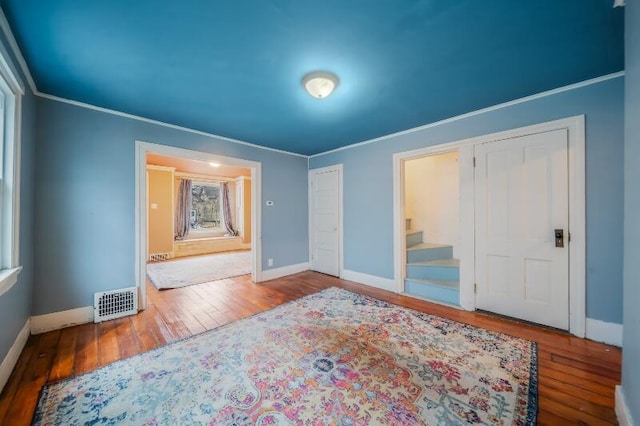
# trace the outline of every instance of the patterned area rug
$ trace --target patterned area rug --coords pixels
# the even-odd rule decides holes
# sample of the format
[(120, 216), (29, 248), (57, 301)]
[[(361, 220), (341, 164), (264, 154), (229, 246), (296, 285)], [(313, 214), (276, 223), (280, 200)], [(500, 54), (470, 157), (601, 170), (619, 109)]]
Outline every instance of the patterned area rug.
[(205, 424), (228, 425), (341, 425), (500, 424), (535, 424), (537, 405), (537, 364), (535, 343), (418, 312), (336, 288), (331, 288), (254, 316), (110, 365), (90, 373), (48, 386), (43, 390), (34, 419), (36, 425), (111, 424), (151, 425)]
[(147, 264), (147, 275), (155, 287), (160, 290), (181, 287), (228, 278), (251, 273), (251, 251), (235, 251), (187, 258)]

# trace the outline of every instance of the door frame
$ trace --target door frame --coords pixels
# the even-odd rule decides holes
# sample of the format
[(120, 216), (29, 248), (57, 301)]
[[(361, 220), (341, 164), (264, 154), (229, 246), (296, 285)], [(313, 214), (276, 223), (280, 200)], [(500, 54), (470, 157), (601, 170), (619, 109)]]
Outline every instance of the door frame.
[(586, 229), (585, 120), (584, 114), (562, 119), (527, 126), (399, 153), (393, 154), (394, 202), (394, 259), (396, 288), (398, 292), (404, 292), (404, 269), (405, 245), (403, 241), (404, 229), (404, 161), (411, 159), (459, 149), (460, 179), (461, 237), (460, 258), (466, 260), (461, 263), (460, 276), (460, 299), (461, 307), (466, 310), (475, 310), (475, 298), (474, 285), (475, 277), (474, 172), (474, 153), (476, 145), (556, 130), (564, 129), (568, 131), (569, 218), (569, 232), (571, 240), (568, 246), (569, 252), (569, 332), (575, 336), (584, 337), (586, 329)]
[(147, 219), (147, 207), (148, 200), (146, 170), (146, 158), (148, 153), (207, 162), (218, 162), (228, 165), (251, 169), (251, 218), (252, 234), (251, 238), (252, 270), (251, 277), (253, 282), (262, 282), (262, 268), (261, 255), (262, 251), (261, 226), (261, 163), (233, 157), (229, 157), (207, 152), (198, 151), (136, 140), (135, 145), (135, 264), (135, 284), (138, 289), (139, 309), (146, 309), (146, 261), (148, 232)]
[(458, 151), (459, 176), (460, 218), (460, 240), (458, 253), (461, 260), (460, 265), (460, 306), (466, 310), (475, 310), (475, 304), (473, 288), (475, 265), (474, 247), (473, 184), (473, 145), (466, 144), (462, 141), (456, 141), (399, 153), (393, 154), (394, 198), (394, 277), (397, 292), (404, 293), (404, 286), (406, 258), (405, 227), (405, 162), (411, 160)]
[(338, 173), (338, 260), (338, 277), (343, 278), (344, 270), (343, 259), (344, 261), (343, 252), (344, 254), (343, 245), (343, 163), (333, 165), (309, 170), (308, 175), (308, 197), (309, 219), (309, 233), (308, 237), (309, 243), (309, 269), (313, 270), (313, 250), (315, 242), (313, 237), (315, 232), (314, 220), (312, 184), (313, 175), (334, 171)]

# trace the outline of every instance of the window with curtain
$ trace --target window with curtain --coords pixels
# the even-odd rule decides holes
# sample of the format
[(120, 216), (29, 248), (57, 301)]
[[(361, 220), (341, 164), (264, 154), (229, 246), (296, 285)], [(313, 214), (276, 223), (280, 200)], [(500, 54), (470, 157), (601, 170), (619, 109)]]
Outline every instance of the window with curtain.
[(193, 182), (191, 192), (190, 228), (191, 232), (204, 232), (209, 231), (222, 230), (224, 225), (222, 211), (221, 187), (219, 183), (199, 182)]

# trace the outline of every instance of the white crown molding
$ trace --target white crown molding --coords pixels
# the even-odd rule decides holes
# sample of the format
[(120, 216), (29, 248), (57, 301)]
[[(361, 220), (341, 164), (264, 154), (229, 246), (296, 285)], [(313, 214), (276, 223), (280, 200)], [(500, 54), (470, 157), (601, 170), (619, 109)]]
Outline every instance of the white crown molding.
[(30, 320), (27, 319), (26, 323), (18, 334), (13, 344), (0, 365), (0, 393), (1, 393), (9, 378), (15, 366), (30, 335)]
[(385, 140), (407, 134), (461, 120), (477, 115), (497, 110), (541, 98), (576, 89), (609, 80), (625, 76), (625, 71), (613, 73), (532, 95), (467, 113), (413, 128), (338, 148), (315, 154), (310, 156), (263, 146), (214, 134), (143, 117), (68, 99), (40, 92), (37, 87), (2, 9), (0, 6), (0, 25), (15, 55), (32, 91), (36, 96), (81, 107), (145, 122), (204, 136), (211, 137), (230, 142), (274, 152), (307, 158), (308, 162), (312, 158)]
[(147, 170), (153, 170), (171, 172), (175, 172), (176, 167), (167, 166), (163, 166), (151, 164), (147, 164), (146, 167)]
[(248, 146), (253, 148), (275, 152), (305, 158), (309, 156), (283, 150), (263, 146), (202, 131), (189, 128), (139, 116), (114, 110), (64, 98), (40, 92), (33, 92), (36, 96), (92, 110), (122, 117), (161, 126), (190, 133), (208, 137), (232, 143)]
[(212, 174), (210, 175), (193, 173), (185, 172), (176, 172), (173, 174), (177, 177), (182, 177), (190, 179), (195, 180), (218, 183), (219, 182), (235, 182), (238, 178), (231, 177)]
[(34, 80), (27, 65), (26, 61), (21, 51), (15, 38), (2, 8), (0, 6), (0, 26), (15, 56), (32, 92), (35, 94), (39, 93)]
[(309, 156), (309, 158), (313, 158), (378, 142), (404, 135), (411, 134), (426, 129), (436, 127), (475, 116), (538, 99), (573, 90), (613, 79), (625, 76), (625, 70), (595, 78), (532, 95), (467, 113), (413, 128), (368, 140), (327, 151)]
[(88, 323), (94, 320), (94, 306), (87, 306), (78, 308), (31, 317), (31, 334), (38, 334), (73, 326)]

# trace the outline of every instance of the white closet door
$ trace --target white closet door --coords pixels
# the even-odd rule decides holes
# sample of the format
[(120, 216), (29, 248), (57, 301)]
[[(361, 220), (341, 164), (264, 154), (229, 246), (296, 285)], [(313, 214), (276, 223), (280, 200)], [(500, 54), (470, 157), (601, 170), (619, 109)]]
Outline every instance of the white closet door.
[(334, 169), (325, 171), (310, 172), (311, 188), (310, 212), (311, 216), (311, 269), (316, 271), (335, 276), (339, 276), (340, 272), (339, 260), (340, 256), (339, 238), (340, 186), (339, 170)]
[[(567, 330), (569, 326), (568, 173), (568, 135), (565, 129), (482, 144), (476, 147), (475, 183), (476, 187), (476, 308)], [(563, 247), (557, 247), (555, 230), (559, 230), (564, 234)]]

